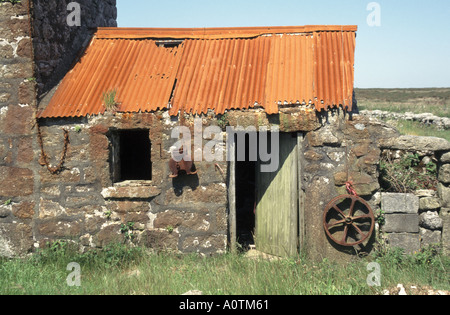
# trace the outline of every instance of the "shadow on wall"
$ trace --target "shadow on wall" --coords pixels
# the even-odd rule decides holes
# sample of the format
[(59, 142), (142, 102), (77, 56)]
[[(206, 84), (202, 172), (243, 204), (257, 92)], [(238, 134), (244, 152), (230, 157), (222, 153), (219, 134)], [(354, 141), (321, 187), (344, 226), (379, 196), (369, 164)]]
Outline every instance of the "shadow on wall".
[[(177, 177), (173, 178), (172, 179), (172, 186), (174, 190), (175, 195), (178, 197), (182, 195), (185, 187), (189, 187), (190, 188), (194, 191), (195, 190), (199, 187), (199, 178), (197, 174), (191, 175), (187, 175), (184, 171), (180, 171), (179, 175)], [(195, 165), (193, 167), (195, 170)]]

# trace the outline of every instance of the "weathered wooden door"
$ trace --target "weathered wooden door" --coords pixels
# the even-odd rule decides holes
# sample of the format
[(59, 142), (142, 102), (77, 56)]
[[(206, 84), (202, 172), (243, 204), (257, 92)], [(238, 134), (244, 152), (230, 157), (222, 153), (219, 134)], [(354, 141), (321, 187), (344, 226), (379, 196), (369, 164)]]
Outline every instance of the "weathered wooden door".
[(270, 254), (283, 257), (292, 256), (298, 253), (298, 179), (298, 162), (297, 135), (285, 133), (280, 133), (279, 152), (279, 166), (278, 171), (271, 173), (262, 173), (258, 164), (256, 179), (257, 189), (255, 227), (255, 243), (257, 250)]

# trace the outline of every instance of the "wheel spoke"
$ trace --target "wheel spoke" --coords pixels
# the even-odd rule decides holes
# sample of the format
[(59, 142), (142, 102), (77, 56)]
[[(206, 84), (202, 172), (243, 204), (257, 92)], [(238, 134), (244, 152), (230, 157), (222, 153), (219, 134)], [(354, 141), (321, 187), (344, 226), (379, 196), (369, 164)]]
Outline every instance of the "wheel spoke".
[(342, 240), (341, 243), (344, 244), (346, 243), (346, 241), (349, 229), (347, 225), (346, 224), (344, 231), (344, 235)]
[(352, 199), (352, 203), (351, 203), (349, 215), (350, 217), (353, 216), (355, 206), (356, 202), (356, 199)]
[(342, 220), (335, 222), (332, 224), (327, 224), (327, 228), (328, 230), (335, 226), (339, 224), (345, 223), (345, 220)]
[(362, 231), (356, 224), (352, 224), (352, 225), (356, 230), (362, 237), (361, 239), (366, 236)]
[(361, 219), (370, 218), (371, 219), (372, 218), (371, 215), (364, 215), (362, 216), (354, 217), (353, 220), (357, 220)]
[(341, 213), (341, 216), (345, 219), (346, 217), (342, 210), (341, 209), (336, 206), (338, 205), (333, 205), (333, 207), (340, 215)]

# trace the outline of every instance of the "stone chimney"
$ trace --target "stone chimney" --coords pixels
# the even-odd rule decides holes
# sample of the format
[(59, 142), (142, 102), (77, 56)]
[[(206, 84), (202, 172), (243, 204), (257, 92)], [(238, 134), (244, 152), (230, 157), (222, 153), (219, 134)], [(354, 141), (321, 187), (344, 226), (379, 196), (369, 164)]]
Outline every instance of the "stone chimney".
[(70, 69), (77, 57), (91, 37), (96, 27), (117, 26), (116, 20), (117, 16), (116, 0), (80, 0), (76, 1), (62, 0), (11, 0), (0, 2), (0, 256), (10, 256), (26, 254), (33, 249), (34, 241), (35, 219), (39, 217), (40, 188), (39, 183), (40, 171), (39, 159), (40, 155), (35, 118), (38, 99), (53, 89)]

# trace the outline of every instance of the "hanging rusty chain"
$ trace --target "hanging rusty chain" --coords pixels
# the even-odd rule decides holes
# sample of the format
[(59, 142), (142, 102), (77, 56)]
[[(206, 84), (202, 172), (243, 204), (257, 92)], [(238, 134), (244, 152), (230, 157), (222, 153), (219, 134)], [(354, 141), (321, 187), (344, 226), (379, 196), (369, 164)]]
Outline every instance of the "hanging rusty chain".
[(41, 131), (41, 127), (40, 127), (38, 119), (36, 119), (37, 132), (38, 136), (38, 141), (40, 146), (41, 152), (41, 156), (39, 160), (41, 166), (46, 166), (48, 170), (51, 174), (57, 174), (61, 172), (67, 155), (68, 148), (69, 142), (70, 144), (69, 134), (68, 130), (64, 129), (63, 128), (64, 137), (64, 141), (63, 150), (61, 155), (59, 164), (53, 168), (50, 164), (48, 155), (45, 153), (43, 141), (43, 137)]

